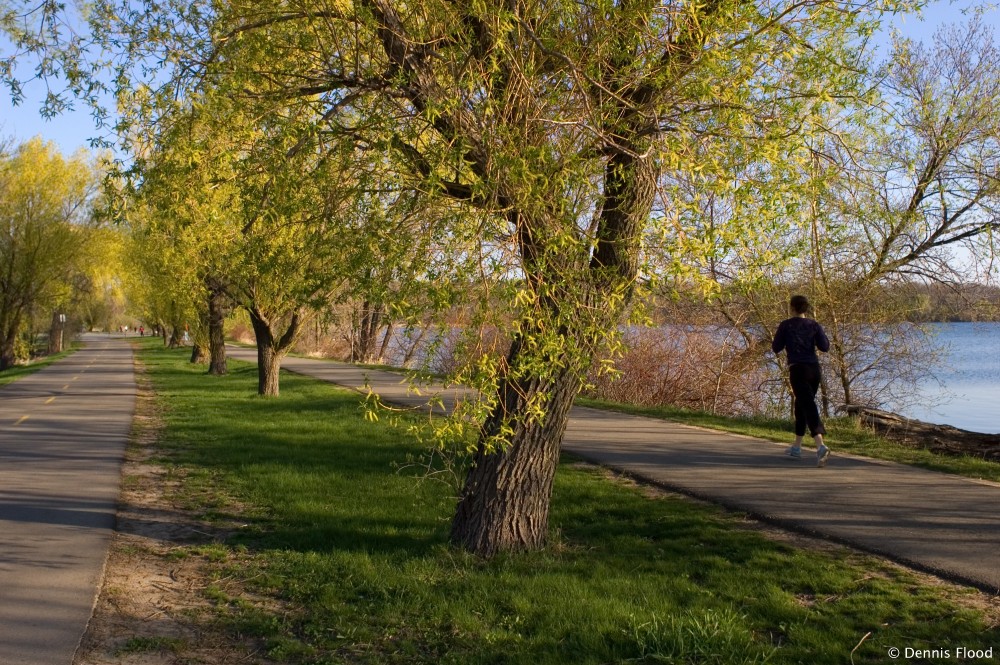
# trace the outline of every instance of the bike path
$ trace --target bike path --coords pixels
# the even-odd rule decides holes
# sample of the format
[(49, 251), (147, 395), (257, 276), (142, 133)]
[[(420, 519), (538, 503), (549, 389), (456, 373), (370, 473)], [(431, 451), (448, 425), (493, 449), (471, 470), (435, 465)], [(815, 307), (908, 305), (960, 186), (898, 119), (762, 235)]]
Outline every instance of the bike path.
[(123, 459), (134, 411), (136, 393), (131, 348), (125, 340), (99, 335), (84, 335), (85, 346), (72, 355), (0, 389), (0, 662), (4, 665), (70, 665), (90, 619), (102, 577), (115, 520)]
[[(841, 542), (995, 594), (1000, 593), (1000, 484), (976, 480), (858, 456), (839, 454), (835, 448), (826, 468), (816, 468), (814, 457), (805, 449), (801, 461), (782, 455), (788, 445), (655, 419), (574, 406), (563, 444), (563, 450), (645, 479), (663, 487), (704, 499), (785, 527)], [(366, 392), (370, 386), (385, 402), (420, 408), (436, 388), (428, 385), (415, 395), (397, 373), (368, 369), (322, 360), (288, 357), (281, 362), (284, 369)], [(232, 348), (229, 352), (233, 357), (256, 362), (256, 349)], [(446, 405), (463, 391), (444, 390), (437, 386)]]

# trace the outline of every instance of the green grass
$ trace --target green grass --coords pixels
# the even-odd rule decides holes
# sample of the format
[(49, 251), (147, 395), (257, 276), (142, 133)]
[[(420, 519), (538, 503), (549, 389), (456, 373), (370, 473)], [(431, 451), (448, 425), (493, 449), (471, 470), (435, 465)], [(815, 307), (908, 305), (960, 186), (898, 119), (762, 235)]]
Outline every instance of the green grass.
[(80, 348), (82, 344), (78, 342), (72, 342), (67, 349), (59, 353), (41, 357), (34, 360), (29, 365), (17, 365), (0, 372), (0, 386), (8, 384), (33, 373), (71, 354)]
[(133, 637), (128, 640), (116, 650), (116, 656), (124, 656), (132, 654), (136, 654), (156, 652), (176, 652), (183, 646), (183, 641), (177, 638), (159, 637)]
[(270, 400), (257, 397), (255, 368), (233, 361), (228, 377), (212, 377), (186, 362), (187, 353), (145, 347), (144, 358), (164, 409), (163, 451), (184, 473), (183, 495), (189, 507), (221, 523), (245, 525), (223, 542), (187, 549), (213, 563), (220, 582), (205, 591), (235, 635), (262, 640), (272, 661), (294, 663), (602, 664), (606, 663), (883, 663), (890, 647), (931, 648), (958, 644), (1000, 650), (1000, 638), (981, 615), (960, 601), (965, 592), (923, 585), (913, 576), (875, 558), (834, 547), (805, 551), (767, 539), (720, 510), (675, 497), (649, 498), (641, 489), (607, 478), (605, 473), (565, 459), (557, 475), (552, 504), (550, 546), (540, 552), (483, 561), (447, 545), (453, 502), (450, 488), (397, 466), (421, 448), (404, 432), (364, 420), (360, 395), (288, 373), (282, 376), (282, 397)]
[[(824, 439), (834, 452), (845, 452), (973, 478), (1000, 482), (1000, 464), (970, 456), (956, 456), (942, 455), (925, 450), (906, 447), (887, 439), (860, 425), (851, 417), (825, 419), (826, 434)], [(578, 397), (576, 404), (668, 420), (685, 424), (736, 433), (774, 441), (791, 443), (793, 436), (791, 421), (771, 418), (734, 418), (668, 407), (644, 407)], [(807, 437), (807, 446), (812, 442)]]

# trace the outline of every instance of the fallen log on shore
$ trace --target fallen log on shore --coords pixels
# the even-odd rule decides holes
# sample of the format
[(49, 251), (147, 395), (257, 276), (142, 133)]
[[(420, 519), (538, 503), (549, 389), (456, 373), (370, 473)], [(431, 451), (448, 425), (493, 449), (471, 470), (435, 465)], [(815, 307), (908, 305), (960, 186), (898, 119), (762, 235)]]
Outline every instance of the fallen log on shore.
[(862, 424), (870, 427), (882, 435), (905, 446), (930, 450), (934, 452), (952, 455), (968, 455), (992, 461), (1000, 461), (1000, 434), (992, 434), (973, 432), (946, 425), (934, 424), (902, 417), (896, 414), (871, 408), (858, 406), (847, 406), (843, 408), (848, 414), (858, 416)]

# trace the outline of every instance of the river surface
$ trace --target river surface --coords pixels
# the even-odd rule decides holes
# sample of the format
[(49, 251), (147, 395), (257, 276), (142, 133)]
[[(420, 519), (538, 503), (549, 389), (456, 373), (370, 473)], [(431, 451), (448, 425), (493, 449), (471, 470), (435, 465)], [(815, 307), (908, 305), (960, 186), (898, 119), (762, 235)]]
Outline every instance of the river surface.
[(898, 409), (901, 415), (932, 423), (945, 424), (976, 432), (1000, 433), (1000, 323), (940, 323), (931, 325), (936, 335), (936, 343), (943, 349), (943, 363), (933, 371), (941, 384), (929, 381), (918, 384), (915, 388), (920, 398), (916, 405)]

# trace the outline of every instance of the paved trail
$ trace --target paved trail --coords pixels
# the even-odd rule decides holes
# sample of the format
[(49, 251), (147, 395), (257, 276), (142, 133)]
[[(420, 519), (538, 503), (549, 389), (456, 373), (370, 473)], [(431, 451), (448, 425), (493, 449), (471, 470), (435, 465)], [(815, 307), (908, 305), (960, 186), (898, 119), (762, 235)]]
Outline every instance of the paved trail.
[[(87, 347), (61, 362), (0, 389), (0, 665), (69, 665), (92, 612), (114, 524), (121, 466), (134, 409), (135, 393), (131, 349), (123, 339), (85, 335)], [(782, 457), (783, 445), (650, 419), (576, 407), (573, 411), (563, 448), (583, 457), (781, 524), (845, 542), (995, 593), (1000, 590), (1000, 486), (858, 457), (835, 456), (826, 469), (816, 469), (808, 458), (798, 462)], [(357, 389), (370, 384), (386, 401), (419, 406), (427, 398), (410, 394), (398, 374), (321, 361), (287, 358), (286, 369)], [(233, 349), (232, 356), (255, 361), (254, 349)]]
[(123, 456), (134, 412), (135, 392), (131, 349), (126, 341), (101, 335), (85, 335), (86, 348), (38, 372), (0, 388), (0, 665), (69, 665), (91, 615), (114, 527)]
[[(580, 407), (573, 409), (563, 448), (588, 459), (636, 475), (681, 492), (703, 498), (783, 526), (833, 539), (993, 593), (1000, 593), (1000, 485), (864, 458), (834, 453), (826, 469), (817, 469), (811, 454), (796, 462), (781, 455), (787, 445), (645, 418)], [(283, 368), (363, 391), (367, 382), (385, 401), (413, 405), (425, 403), (427, 398), (409, 394), (397, 373), (360, 369), (344, 364), (298, 358), (285, 358)], [(231, 349), (231, 356), (256, 362), (255, 349)]]

